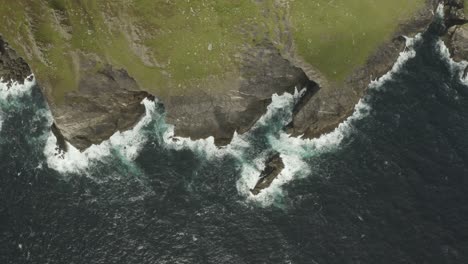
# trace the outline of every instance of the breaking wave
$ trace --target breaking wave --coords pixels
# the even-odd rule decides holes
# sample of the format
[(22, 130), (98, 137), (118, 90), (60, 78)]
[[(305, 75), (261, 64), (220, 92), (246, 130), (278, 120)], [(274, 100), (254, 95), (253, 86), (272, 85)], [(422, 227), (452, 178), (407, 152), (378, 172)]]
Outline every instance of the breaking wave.
[(444, 41), (439, 39), (436, 43), (436, 50), (440, 56), (440, 57), (444, 59), (444, 60), (450, 68), (450, 72), (454, 75), (457, 75), (453, 77), (455, 77), (460, 79), (460, 81), (466, 85), (468, 85), (468, 75), (464, 76), (465, 74), (465, 70), (466, 70), (468, 66), (468, 62), (467, 61), (463, 61), (457, 62), (452, 59), (449, 48), (445, 45)]
[(4, 117), (8, 109), (22, 103), (17, 99), (22, 96), (30, 94), (32, 88), (36, 83), (34, 76), (35, 75), (31, 75), (26, 78), (22, 84), (16, 81), (12, 82), (13, 81), (7, 81), (0, 77), (0, 130), (2, 129), (2, 125), (4, 120)]

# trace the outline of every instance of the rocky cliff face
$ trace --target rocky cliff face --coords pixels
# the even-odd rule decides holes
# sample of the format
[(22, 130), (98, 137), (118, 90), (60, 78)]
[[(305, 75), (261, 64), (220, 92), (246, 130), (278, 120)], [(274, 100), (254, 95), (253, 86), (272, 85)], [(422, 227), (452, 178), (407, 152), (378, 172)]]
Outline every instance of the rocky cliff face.
[[(379, 77), (389, 70), (404, 47), (402, 35), (411, 36), (426, 29), (432, 19), (438, 0), (421, 1), (421, 5), (411, 4), (411, 13), (406, 17), (386, 20), (380, 26), (382, 33), (368, 38), (347, 33), (339, 33), (351, 24), (346, 17), (353, 9), (343, 9), (343, 21), (339, 21), (344, 27), (334, 26), (334, 19), (318, 18), (330, 28), (336, 27), (337, 32), (319, 32), (320, 39), (305, 39), (302, 34), (315, 25), (296, 18), (304, 15), (301, 4), (310, 5), (307, 1), (290, 2), (281, 0), (243, 1), (226, 9), (222, 6), (199, 7), (170, 4), (157, 5), (154, 10), (149, 7), (139, 8), (131, 1), (115, 6), (113, 1), (89, 6), (65, 0), (53, 0), (24, 6), (25, 12), (16, 15), (24, 20), (17, 32), (1, 27), (20, 53), (33, 68), (49, 103), (55, 119), (54, 131), (79, 149), (83, 149), (109, 138), (114, 132), (131, 128), (145, 112), (140, 100), (153, 94), (163, 102), (167, 113), (167, 122), (175, 125), (176, 135), (194, 138), (213, 136), (219, 144), (228, 143), (235, 130), (242, 133), (248, 130), (265, 111), (273, 93), (293, 92), (295, 87), (307, 87), (307, 94), (296, 110), (289, 132), (313, 137), (332, 129), (350, 114), (354, 106), (362, 96), (370, 80)], [(454, 26), (450, 31), (449, 43), (458, 58), (466, 58), (466, 27), (460, 25), (464, 23), (463, 0), (446, 0), (447, 25)], [(27, 64), (1, 40), (0, 73), (5, 79), (22, 80), (31, 72)], [(354, 46), (355, 39), (365, 52), (356, 56), (349, 56), (345, 53), (336, 55), (341, 47), (328, 46), (341, 41), (332, 39), (342, 35)], [(194, 25), (189, 25), (196, 34), (179, 29), (187, 34), (177, 35), (180, 19), (192, 21)], [(342, 62), (346, 67), (311, 61), (321, 56)], [(163, 16), (160, 20), (138, 19), (136, 15), (146, 11)], [(12, 4), (4, 3), (13, 12), (20, 12), (22, 0)], [(222, 31), (230, 37), (212, 35), (208, 29)], [(175, 42), (164, 48), (167, 43), (160, 41), (164, 35)], [(36, 17), (37, 10), (41, 10), (51, 16)], [(3, 25), (15, 25), (17, 19), (4, 21)], [(371, 5), (364, 1), (361, 6), (375, 12)], [(172, 54), (180, 61), (175, 62), (163, 52)], [(160, 26), (166, 19), (172, 22), (165, 28)], [(212, 28), (211, 20), (215, 20), (219, 28)], [(348, 52), (361, 51), (359, 45)], [(357, 21), (357, 27), (362, 27), (363, 21)], [(371, 29), (366, 33), (373, 34), (377, 29)], [(171, 46), (176, 46), (179, 50), (171, 51)], [(394, 28), (388, 36), (387, 28)], [(402, 10), (394, 9), (396, 15)], [(232, 32), (223, 30), (232, 27)], [(398, 5), (385, 3), (391, 7)]]
[(20, 57), (18, 55), (3, 39), (0, 34), (0, 77), (5, 81), (15, 81), (22, 82), (32, 73), (27, 63)]
[(132, 128), (144, 113), (145, 109), (141, 102), (146, 97), (152, 97), (149, 93), (140, 90), (134, 79), (123, 69), (116, 69), (109, 65), (105, 65), (95, 72), (97, 62), (87, 59), (79, 58), (81, 72), (85, 73), (92, 70), (94, 74), (81, 74), (78, 83), (78, 91), (74, 91), (65, 95), (65, 103), (56, 105), (52, 102), (51, 107), (55, 122), (53, 123), (57, 129), (55, 133), (60, 132), (62, 136), (76, 147), (80, 149), (85, 149), (93, 144), (98, 144), (109, 137), (117, 131), (124, 131)]

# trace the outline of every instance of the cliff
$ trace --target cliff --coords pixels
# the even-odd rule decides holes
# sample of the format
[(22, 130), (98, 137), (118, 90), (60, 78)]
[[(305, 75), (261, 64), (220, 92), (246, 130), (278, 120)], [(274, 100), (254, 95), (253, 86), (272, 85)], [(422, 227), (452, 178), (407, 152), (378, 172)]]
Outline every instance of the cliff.
[[(307, 87), (308, 92), (297, 110), (289, 130), (294, 134), (303, 134), (312, 137), (331, 129), (348, 116), (368, 85), (370, 79), (375, 79), (389, 70), (404, 47), (402, 35), (411, 36), (426, 29), (432, 20), (438, 0), (355, 1), (265, 0), (258, 1), (244, 0), (221, 3), (217, 1), (75, 1), (68, 0), (32, 1), (21, 0), (14, 1), (0, 0), (3, 7), (0, 13), (0, 32), (13, 48), (1, 41), (0, 73), (5, 79), (22, 80), (33, 70), (51, 108), (55, 121), (55, 131), (80, 150), (101, 142), (118, 130), (125, 130), (133, 126), (145, 111), (139, 102), (145, 97), (153, 95), (163, 101), (167, 114), (167, 122), (175, 125), (176, 135), (197, 138), (214, 136), (219, 144), (227, 144), (236, 130), (241, 133), (248, 130), (265, 111), (273, 93), (293, 92), (295, 87)], [(449, 39), (457, 56), (465, 59), (466, 45), (466, 27), (460, 26), (464, 23), (463, 0), (446, 0), (447, 23), (452, 27)]]

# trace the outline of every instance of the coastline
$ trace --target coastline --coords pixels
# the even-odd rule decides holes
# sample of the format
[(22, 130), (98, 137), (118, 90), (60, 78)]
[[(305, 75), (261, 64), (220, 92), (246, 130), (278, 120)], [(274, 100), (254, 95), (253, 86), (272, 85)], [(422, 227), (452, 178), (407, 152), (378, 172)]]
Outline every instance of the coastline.
[[(266, 42), (256, 50), (251, 50), (245, 63), (244, 76), (253, 70), (259, 74), (249, 79), (233, 80), (226, 91), (203, 94), (160, 98), (166, 109), (168, 123), (175, 125), (175, 135), (197, 139), (213, 136), (217, 145), (225, 145), (230, 142), (235, 131), (242, 133), (247, 132), (265, 112), (273, 93), (293, 92), (297, 84), (308, 87), (308, 91), (294, 110), (294, 118), (286, 130), (293, 136), (303, 135), (307, 138), (314, 138), (333, 130), (353, 113), (354, 107), (364, 95), (371, 81), (382, 76), (391, 70), (399, 55), (405, 48), (405, 36), (410, 37), (426, 30), (433, 20), (436, 7), (442, 1), (434, 0), (427, 0), (424, 8), (409, 19), (402, 22), (391, 38), (380, 46), (368, 59), (365, 65), (358, 68), (341, 84), (330, 82), (298, 56), (290, 32), (285, 33), (289, 46), (280, 52)], [(123, 69), (118, 69), (106, 64), (102, 69), (84, 78), (77, 76), (80, 92), (73, 92), (67, 95), (70, 104), (63, 106), (57, 106), (48, 93), (49, 89), (41, 88), (49, 104), (56, 121), (53, 130), (59, 138), (63, 138), (82, 151), (93, 144), (98, 144), (112, 136), (115, 132), (129, 130), (140, 120), (144, 113), (144, 106), (140, 104), (142, 98), (154, 96), (142, 90), (132, 77)], [(1, 40), (2, 53), (4, 65), (0, 65), (0, 73), (15, 81), (21, 82), (32, 72), (25, 61), (21, 58)], [(458, 0), (444, 0), (448, 24), (454, 22), (460, 24), (466, 21), (457, 17), (457, 10), (463, 9)], [(76, 54), (76, 61), (81, 69), (87, 69), (91, 72), (99, 63), (99, 59), (90, 59), (86, 54)], [(260, 64), (266, 68), (274, 64), (273, 75), (258, 69)], [(258, 85), (262, 85), (261, 89), (251, 90)], [(288, 79), (283, 76), (293, 76)], [(73, 114), (76, 109), (81, 110)]]

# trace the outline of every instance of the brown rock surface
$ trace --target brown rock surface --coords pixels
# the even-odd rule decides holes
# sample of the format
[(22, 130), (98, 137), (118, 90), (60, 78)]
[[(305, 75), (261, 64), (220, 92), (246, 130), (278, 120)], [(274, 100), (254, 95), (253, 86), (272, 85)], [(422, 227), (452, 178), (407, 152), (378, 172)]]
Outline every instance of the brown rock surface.
[(467, 24), (459, 26), (455, 26), (454, 31), (451, 37), (450, 41), (450, 45), (453, 56), (454, 59), (458, 61), (468, 58), (468, 24)]
[(79, 149), (85, 149), (93, 144), (98, 144), (109, 137), (117, 131), (124, 131), (132, 128), (145, 112), (145, 109), (141, 102), (145, 97), (152, 97), (148, 93), (140, 90), (134, 79), (129, 76), (125, 70), (112, 68), (110, 65), (103, 65), (99, 70), (95, 70), (99, 63), (85, 56), (80, 56), (79, 61), (82, 72), (92, 71), (93, 74), (85, 75), (81, 75), (78, 81), (79, 90), (69, 93), (66, 95), (64, 104), (55, 105), (51, 102), (53, 114), (55, 119), (56, 135), (59, 130), (61, 135)]
[(4, 41), (0, 34), (0, 75), (5, 81), (8, 80), (17, 81), (21, 83), (23, 82), (25, 78), (31, 74), (31, 71), (27, 63), (20, 57), (16, 53), (13, 49), (11, 49), (7, 42)]

